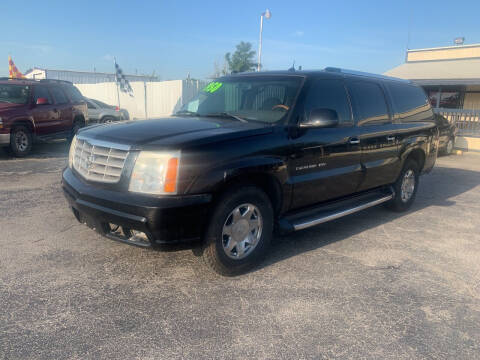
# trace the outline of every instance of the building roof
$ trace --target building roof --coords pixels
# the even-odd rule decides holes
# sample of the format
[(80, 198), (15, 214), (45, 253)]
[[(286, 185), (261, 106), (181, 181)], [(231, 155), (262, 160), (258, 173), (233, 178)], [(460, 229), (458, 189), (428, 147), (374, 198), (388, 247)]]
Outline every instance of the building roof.
[(446, 85), (450, 84), (461, 85), (480, 84), (480, 58), (471, 58), (469, 59), (458, 59), (435, 61), (424, 61), (408, 62), (398, 66), (384, 73), (386, 75), (411, 80), (422, 85)]

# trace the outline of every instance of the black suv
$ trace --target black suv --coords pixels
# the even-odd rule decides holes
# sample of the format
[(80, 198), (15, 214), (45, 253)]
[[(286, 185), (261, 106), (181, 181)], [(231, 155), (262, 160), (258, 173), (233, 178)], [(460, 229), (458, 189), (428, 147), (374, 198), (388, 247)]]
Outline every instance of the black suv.
[(63, 174), (63, 189), (77, 219), (110, 238), (142, 246), (149, 246), (187, 240), (203, 240), (203, 259), (216, 271), (225, 275), (237, 274), (252, 268), (267, 252), (274, 230), (284, 233), (303, 229), (383, 203), (398, 211), (407, 210), (414, 200), (418, 187), (419, 175), (432, 169), (437, 157), (439, 136), (432, 110), (422, 89), (407, 81), (327, 67), (324, 71), (286, 71), (237, 74), (221, 78), (211, 83), (171, 118), (95, 126), (80, 131), (72, 143), (68, 165)]

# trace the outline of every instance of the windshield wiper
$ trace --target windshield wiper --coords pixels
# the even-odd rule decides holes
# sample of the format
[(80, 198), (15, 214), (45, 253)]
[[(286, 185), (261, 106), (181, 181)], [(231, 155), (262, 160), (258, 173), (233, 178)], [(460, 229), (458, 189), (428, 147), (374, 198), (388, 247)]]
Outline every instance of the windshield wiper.
[(202, 116), (197, 112), (195, 112), (187, 110), (181, 110), (177, 112), (172, 115), (181, 115), (198, 116)]
[(248, 123), (247, 119), (243, 118), (233, 114), (226, 112), (219, 112), (217, 113), (212, 113), (204, 115), (206, 117), (219, 117), (230, 118), (235, 119), (243, 123)]

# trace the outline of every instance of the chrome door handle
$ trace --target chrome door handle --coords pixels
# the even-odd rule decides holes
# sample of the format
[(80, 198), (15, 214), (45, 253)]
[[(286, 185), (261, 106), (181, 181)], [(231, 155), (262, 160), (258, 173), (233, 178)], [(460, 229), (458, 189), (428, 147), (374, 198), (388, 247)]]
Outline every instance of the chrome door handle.
[(351, 139), (350, 139), (349, 143), (353, 145), (360, 144), (360, 140), (357, 138), (353, 138)]
[(395, 136), (388, 136), (387, 139), (387, 141), (394, 141), (395, 140)]

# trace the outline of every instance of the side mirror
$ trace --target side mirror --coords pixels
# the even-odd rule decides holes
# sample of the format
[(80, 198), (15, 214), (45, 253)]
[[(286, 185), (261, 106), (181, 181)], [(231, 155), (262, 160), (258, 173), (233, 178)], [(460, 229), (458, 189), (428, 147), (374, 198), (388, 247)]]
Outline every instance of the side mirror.
[(36, 102), (36, 105), (46, 105), (50, 104), (48, 99), (46, 98), (38, 98)]
[(335, 110), (326, 108), (319, 108), (311, 110), (311, 111), (309, 116), (307, 120), (301, 123), (300, 122), (300, 127), (309, 128), (318, 128), (335, 127), (338, 125), (339, 121), (337, 112)]

